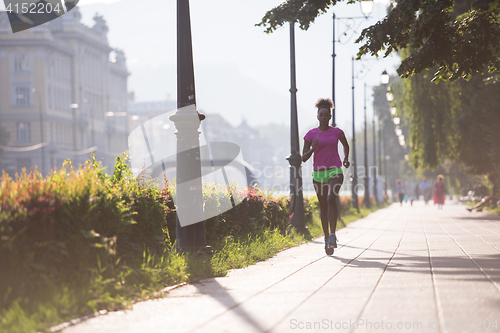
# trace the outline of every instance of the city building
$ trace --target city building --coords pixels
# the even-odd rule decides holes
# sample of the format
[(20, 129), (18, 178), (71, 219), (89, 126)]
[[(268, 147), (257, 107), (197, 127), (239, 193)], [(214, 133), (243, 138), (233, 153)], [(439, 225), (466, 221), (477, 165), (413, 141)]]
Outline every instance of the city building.
[(77, 165), (89, 159), (92, 149), (98, 159), (108, 168), (114, 165), (114, 159), (127, 149), (128, 122), (127, 111), (128, 102), (127, 87), (128, 74), (124, 52), (110, 47), (107, 38), (108, 27), (103, 17), (96, 14), (92, 28), (82, 24), (80, 10), (76, 7), (64, 15), (45, 24), (17, 33), (12, 32), (6, 12), (0, 12), (0, 124), (10, 135), (9, 141), (0, 148), (8, 162), (18, 173), (22, 169), (37, 166), (39, 171), (46, 175), (55, 167), (60, 167), (65, 159), (70, 159)]

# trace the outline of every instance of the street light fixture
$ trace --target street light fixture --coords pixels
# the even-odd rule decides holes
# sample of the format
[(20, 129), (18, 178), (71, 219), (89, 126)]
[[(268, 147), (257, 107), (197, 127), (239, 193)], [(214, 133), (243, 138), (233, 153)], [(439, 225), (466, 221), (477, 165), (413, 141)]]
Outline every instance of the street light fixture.
[(381, 78), (381, 83), (384, 84), (388, 84), (389, 82), (390, 77), (386, 70), (385, 69), (382, 73)]
[(394, 96), (388, 87), (388, 92), (386, 93), (386, 97), (387, 101), (392, 102), (394, 100)]
[(360, 3), (362, 12), (365, 16), (366, 17), (372, 12), (373, 8), (373, 0), (361, 0)]

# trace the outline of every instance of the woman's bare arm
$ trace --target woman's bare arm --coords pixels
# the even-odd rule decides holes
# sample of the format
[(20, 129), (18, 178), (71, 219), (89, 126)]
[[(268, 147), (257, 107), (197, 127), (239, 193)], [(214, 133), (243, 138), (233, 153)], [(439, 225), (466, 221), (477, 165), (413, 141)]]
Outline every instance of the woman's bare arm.
[(304, 139), (303, 152), (302, 157), (302, 161), (305, 162), (309, 159), (316, 148), (318, 143), (318, 140), (319, 139), (315, 138), (312, 143), (312, 148), (311, 146), (311, 142), (308, 142), (310, 141)]
[(344, 167), (349, 168), (350, 165), (349, 160), (349, 155), (350, 149), (349, 145), (345, 136), (340, 139), (340, 141), (344, 148), (344, 159), (343, 163)]

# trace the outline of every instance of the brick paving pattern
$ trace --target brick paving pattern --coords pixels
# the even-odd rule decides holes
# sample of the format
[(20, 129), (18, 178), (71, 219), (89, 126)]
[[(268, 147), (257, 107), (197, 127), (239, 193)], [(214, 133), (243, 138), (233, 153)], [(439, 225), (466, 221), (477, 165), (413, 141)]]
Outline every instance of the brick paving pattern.
[(342, 332), (500, 332), (500, 217), (486, 212), (470, 213), (461, 205), (446, 204), (443, 210), (418, 202), (412, 206), (396, 204), (376, 212), (338, 231), (339, 247), (331, 257), (324, 254), (322, 237), (302, 246), (289, 249), (266, 261), (247, 268), (232, 271), (225, 277), (212, 279), (174, 289), (163, 299), (135, 304), (133, 310), (109, 313), (65, 329), (64, 333), (134, 332)]

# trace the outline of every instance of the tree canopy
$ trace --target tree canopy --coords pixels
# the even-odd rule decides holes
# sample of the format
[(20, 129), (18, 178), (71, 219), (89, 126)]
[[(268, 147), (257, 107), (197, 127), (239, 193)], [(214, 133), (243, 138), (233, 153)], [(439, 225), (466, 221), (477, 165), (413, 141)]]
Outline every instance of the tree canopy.
[[(397, 71), (400, 76), (407, 77), (431, 68), (437, 68), (434, 78), (440, 80), (455, 80), (461, 78), (470, 79), (472, 75), (500, 71), (500, 0), (392, 0), (388, 10), (388, 15), (381, 21), (363, 30), (356, 42), (361, 43), (358, 58), (364, 55), (385, 56), (409, 47), (412, 51), (402, 62)], [(289, 21), (300, 22), (300, 29), (307, 30), (317, 17), (342, 0), (286, 0), (284, 3), (268, 11), (258, 25), (266, 28), (265, 32), (270, 33)], [(354, 3), (356, 0), (348, 0), (347, 3)]]
[[(450, 82), (431, 83), (429, 79), (433, 74), (433, 70), (425, 70), (402, 81), (397, 102), (398, 113), (409, 128), (410, 161), (413, 167), (418, 168), (432, 169), (441, 165), (446, 161), (452, 161), (459, 162), (463, 171), (470, 175), (487, 175), (492, 185), (495, 194), (500, 195), (500, 131), (500, 113), (497, 108), (500, 103), (500, 83), (485, 84), (485, 75), (476, 75), (469, 81), (461, 80)], [(403, 55), (410, 52), (406, 50)]]

